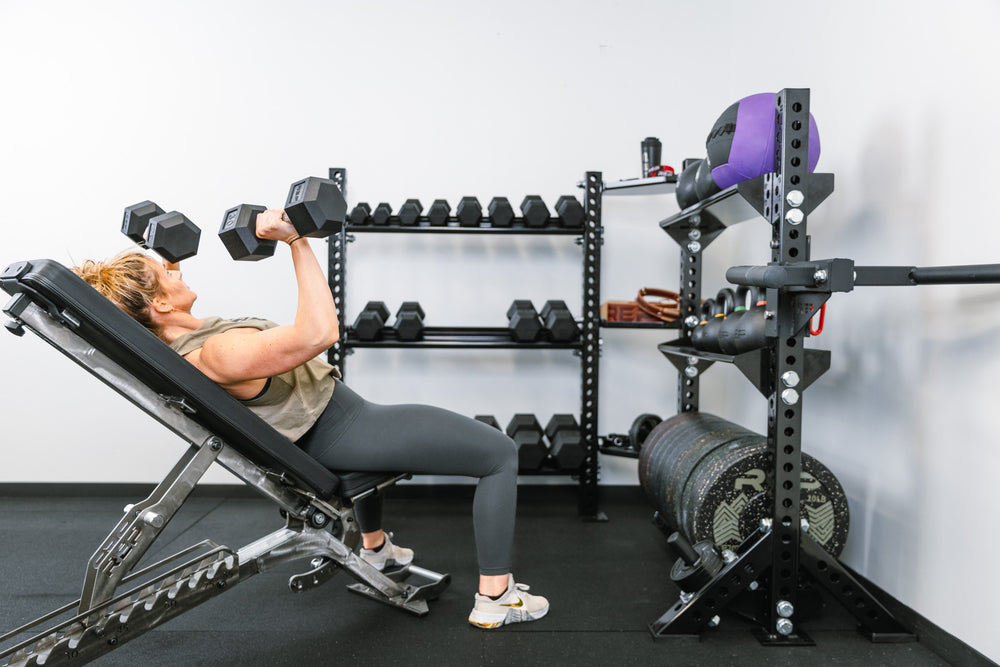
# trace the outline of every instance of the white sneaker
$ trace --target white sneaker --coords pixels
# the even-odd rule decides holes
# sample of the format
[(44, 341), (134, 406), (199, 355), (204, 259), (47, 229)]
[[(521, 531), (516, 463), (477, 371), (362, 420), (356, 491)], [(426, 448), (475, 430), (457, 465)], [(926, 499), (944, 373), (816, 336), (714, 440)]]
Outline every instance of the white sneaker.
[(394, 566), (402, 566), (410, 564), (413, 560), (414, 554), (413, 550), (397, 546), (392, 544), (389, 533), (385, 533), (385, 540), (382, 548), (378, 551), (371, 550), (362, 548), (359, 555), (366, 561), (381, 572), (387, 565)]
[(546, 615), (549, 609), (549, 604), (545, 597), (528, 594), (529, 586), (515, 583), (512, 575), (508, 575), (508, 588), (504, 595), (497, 600), (477, 593), (475, 597), (475, 605), (469, 617), (469, 623), (479, 628), (488, 629), (497, 628), (509, 623), (524, 622), (538, 620)]

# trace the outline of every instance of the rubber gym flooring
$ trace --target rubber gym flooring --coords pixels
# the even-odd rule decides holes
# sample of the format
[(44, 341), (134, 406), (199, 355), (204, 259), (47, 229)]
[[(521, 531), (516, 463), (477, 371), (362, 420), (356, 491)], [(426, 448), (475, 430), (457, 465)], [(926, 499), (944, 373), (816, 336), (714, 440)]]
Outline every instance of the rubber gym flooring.
[[(605, 665), (628, 664), (708, 665), (950, 665), (924, 642), (873, 644), (856, 632), (854, 619), (832, 600), (804, 628), (817, 644), (812, 647), (764, 647), (751, 635), (752, 623), (726, 612), (719, 627), (704, 634), (701, 641), (654, 641), (646, 627), (676, 602), (677, 592), (668, 577), (670, 561), (663, 535), (650, 523), (651, 512), (636, 487), (602, 487), (601, 508), (610, 520), (592, 524), (576, 517), (576, 487), (520, 487), (514, 576), (550, 599), (551, 611), (545, 619), (491, 631), (477, 630), (466, 623), (477, 581), (471, 514), (472, 486), (422, 487), (412, 485), (392, 490), (386, 501), (386, 528), (395, 532), (395, 542), (415, 549), (419, 566), (452, 574), (452, 584), (421, 618), (352, 593), (344, 587), (354, 580), (341, 573), (319, 588), (294, 595), (287, 587), (288, 576), (309, 568), (295, 563), (247, 579), (228, 592), (119, 647), (94, 663), (102, 665)], [(121, 516), (123, 505), (143, 499), (148, 489), (119, 496), (103, 487), (101, 496), (53, 496), (37, 490), (30, 495), (0, 495), (0, 635), (79, 597), (86, 560)], [(276, 506), (236, 486), (233, 492), (197, 494), (187, 501), (143, 561), (152, 562), (206, 538), (236, 549), (282, 526)]]

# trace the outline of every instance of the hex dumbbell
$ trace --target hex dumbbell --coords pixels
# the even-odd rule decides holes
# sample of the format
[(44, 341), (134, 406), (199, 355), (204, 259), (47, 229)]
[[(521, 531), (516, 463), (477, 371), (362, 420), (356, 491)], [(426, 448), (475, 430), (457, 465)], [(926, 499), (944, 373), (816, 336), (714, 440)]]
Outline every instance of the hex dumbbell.
[(583, 206), (575, 197), (568, 195), (564, 195), (558, 199), (555, 207), (559, 223), (562, 227), (573, 228), (582, 227), (585, 216), (585, 212)]
[(560, 468), (570, 470), (579, 468), (583, 463), (586, 457), (586, 448), (580, 428), (574, 416), (570, 414), (557, 414), (552, 416), (545, 428), (545, 432), (550, 444), (550, 453)]
[(156, 204), (148, 200), (125, 208), (121, 230), (124, 234), (142, 247), (152, 249), (169, 262), (176, 263), (193, 256), (197, 253), (200, 238), (201, 229), (185, 216), (177, 211), (166, 213)]
[(478, 227), (482, 217), (482, 208), (477, 198), (473, 196), (466, 196), (461, 199), (456, 209), (456, 216), (461, 227)]
[(425, 315), (423, 310), (419, 303), (415, 301), (407, 301), (402, 303), (396, 314), (396, 318), (393, 325), (398, 340), (403, 341), (413, 341), (420, 340), (423, 335), (423, 320)]
[[(284, 208), (285, 214), (299, 235), (305, 237), (325, 237), (340, 231), (346, 219), (347, 205), (335, 181), (314, 177), (309, 177), (291, 184)], [(273, 255), (276, 245), (272, 240), (260, 239), (256, 233), (257, 216), (266, 209), (258, 205), (241, 204), (226, 211), (219, 229), (219, 236), (232, 258), (239, 261), (256, 261)]]
[(352, 209), (348, 219), (352, 225), (362, 226), (368, 224), (371, 220), (371, 206), (366, 202), (360, 202)]
[(538, 313), (530, 300), (515, 300), (507, 310), (508, 329), (514, 341), (519, 342), (532, 342), (538, 339), (542, 326)]
[(442, 226), (447, 225), (451, 210), (450, 204), (445, 199), (438, 199), (433, 201), (428, 211), (427, 216), (428, 220), (432, 226)]
[(378, 204), (372, 213), (372, 223), (379, 226), (388, 225), (390, 219), (392, 215), (392, 209), (391, 205), (385, 202), (383, 202)]
[(522, 216), (524, 223), (527, 227), (538, 228), (546, 226), (551, 216), (550, 212), (546, 205), (540, 196), (536, 195), (528, 195), (522, 200), (521, 207)]
[(398, 216), (401, 224), (407, 226), (412, 226), (416, 225), (422, 213), (423, 209), (422, 205), (418, 199), (407, 199), (399, 209)]
[(493, 227), (510, 227), (515, 216), (514, 210), (508, 199), (504, 197), (493, 197), (488, 206), (489, 219)]
[(579, 338), (580, 330), (565, 302), (561, 300), (548, 300), (544, 305), (541, 314), (541, 319), (550, 339), (554, 342), (569, 342)]
[(364, 341), (371, 341), (381, 339), (383, 332), (383, 328), (391, 313), (383, 301), (369, 301), (354, 322), (354, 332), (358, 339)]
[(513, 416), (506, 429), (506, 434), (513, 439), (517, 446), (519, 465), (519, 469), (526, 470), (535, 470), (540, 468), (548, 454), (548, 449), (544, 440), (542, 429), (534, 414), (520, 413)]

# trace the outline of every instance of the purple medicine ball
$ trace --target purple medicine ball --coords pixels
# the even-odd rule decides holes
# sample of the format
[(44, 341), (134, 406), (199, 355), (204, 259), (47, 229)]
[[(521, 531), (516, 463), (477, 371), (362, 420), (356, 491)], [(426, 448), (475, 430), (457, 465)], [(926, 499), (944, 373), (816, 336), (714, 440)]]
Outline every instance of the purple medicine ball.
[[(773, 171), (774, 167), (776, 123), (776, 93), (762, 93), (743, 98), (725, 110), (716, 122), (706, 142), (712, 177), (716, 184), (722, 189)], [(810, 113), (808, 145), (808, 171), (814, 171), (820, 154), (820, 141), (815, 120)]]

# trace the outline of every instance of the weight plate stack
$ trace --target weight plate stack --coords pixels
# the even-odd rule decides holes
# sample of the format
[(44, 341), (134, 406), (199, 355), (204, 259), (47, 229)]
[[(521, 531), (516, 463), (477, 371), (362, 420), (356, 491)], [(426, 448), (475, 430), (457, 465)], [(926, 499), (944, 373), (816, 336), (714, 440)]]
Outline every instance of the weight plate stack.
[[(759, 525), (760, 519), (771, 516), (773, 501), (773, 455), (768, 449), (765, 437), (712, 414), (690, 412), (679, 414), (664, 421), (651, 431), (640, 453), (638, 470), (640, 485), (648, 500), (672, 526), (693, 543), (711, 539), (717, 549), (736, 549)], [(829, 469), (813, 457), (803, 453), (800, 505), (802, 518), (808, 520), (810, 535), (831, 554), (839, 555), (844, 548), (849, 528), (849, 513), (846, 496), (839, 482)]]

